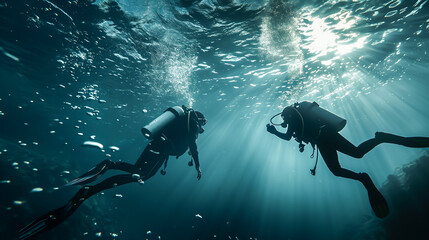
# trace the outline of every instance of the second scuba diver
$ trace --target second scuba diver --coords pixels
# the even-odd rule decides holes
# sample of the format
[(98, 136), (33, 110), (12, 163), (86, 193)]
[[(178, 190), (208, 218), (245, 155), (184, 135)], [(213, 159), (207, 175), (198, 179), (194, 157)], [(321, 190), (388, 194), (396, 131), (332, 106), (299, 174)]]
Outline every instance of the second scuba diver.
[[(356, 158), (361, 158), (379, 144), (384, 143), (389, 143), (416, 148), (424, 148), (429, 147), (429, 138), (425, 137), (404, 137), (382, 132), (376, 132), (374, 137), (362, 143), (357, 147), (351, 143), (338, 132), (346, 126), (346, 120), (322, 108), (315, 102), (310, 102), (304, 101), (287, 107), (280, 113), (271, 118), (270, 122), (288, 129), (286, 133), (279, 132), (273, 125), (267, 124), (267, 131), (282, 139), (289, 141), (293, 136), (299, 144), (300, 153), (304, 150), (304, 143), (310, 143), (313, 147), (313, 151), (316, 145), (330, 171), (336, 176), (357, 180), (361, 182), (368, 192), (370, 203), (377, 217), (384, 218), (389, 214), (389, 209), (386, 201), (382, 195), (377, 189), (367, 173), (357, 173), (341, 167), (339, 161), (337, 151)], [(273, 123), (272, 119), (281, 114), (284, 123), (278, 124)], [(315, 167), (310, 172), (315, 175)]]
[[(177, 158), (186, 152), (189, 147), (192, 158), (188, 165), (192, 166), (194, 160), (197, 173), (197, 180), (201, 178), (201, 172), (196, 142), (199, 134), (204, 132), (203, 126), (208, 122), (203, 114), (190, 108), (175, 106), (167, 109), (164, 113), (147, 125), (142, 130), (143, 134), (152, 141), (146, 147), (134, 165), (123, 162), (114, 162), (109, 159), (103, 161), (80, 177), (69, 182), (64, 186), (77, 185), (84, 185), (67, 204), (42, 216), (20, 230), (17, 238), (21, 240), (29, 238), (53, 228), (64, 221), (87, 199), (97, 193), (104, 190), (128, 183), (145, 181), (156, 174), (156, 173), (164, 163), (164, 169), (160, 171), (164, 176), (169, 156), (175, 156)], [(113, 176), (99, 183), (89, 187), (87, 184), (97, 179), (109, 169), (121, 170), (128, 173)]]

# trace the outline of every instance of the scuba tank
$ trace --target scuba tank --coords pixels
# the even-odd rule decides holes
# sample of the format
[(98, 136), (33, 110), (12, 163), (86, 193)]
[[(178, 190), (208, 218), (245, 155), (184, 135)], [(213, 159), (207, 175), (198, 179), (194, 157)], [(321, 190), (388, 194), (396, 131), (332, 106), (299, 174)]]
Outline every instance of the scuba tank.
[(175, 120), (180, 117), (185, 116), (185, 112), (183, 108), (179, 106), (175, 106), (167, 109), (163, 113), (141, 129), (142, 132), (145, 137), (151, 140), (152, 140), (160, 136), (165, 128), (166, 127)]
[(333, 113), (330, 112), (322, 108), (315, 102), (304, 101), (294, 105), (294, 106), (304, 118), (308, 121), (314, 122), (319, 126), (325, 126), (338, 132), (342, 130), (345, 126), (347, 121)]

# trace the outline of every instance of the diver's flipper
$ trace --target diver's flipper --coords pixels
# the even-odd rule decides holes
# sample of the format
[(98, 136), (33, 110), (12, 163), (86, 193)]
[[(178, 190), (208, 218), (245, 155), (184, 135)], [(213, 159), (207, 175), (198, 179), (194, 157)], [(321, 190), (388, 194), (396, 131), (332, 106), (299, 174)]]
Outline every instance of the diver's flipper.
[(49, 212), (46, 214), (40, 217), (23, 228), (18, 232), (18, 239), (22, 240), (31, 238), (39, 234), (47, 231), (55, 227), (67, 219), (81, 204), (86, 198), (90, 197), (90, 187), (84, 187), (64, 206)]
[(383, 196), (378, 190), (368, 175), (369, 174), (363, 173), (363, 183), (365, 187), (367, 190), (370, 203), (371, 206), (374, 212), (377, 217), (382, 218), (386, 217), (389, 213), (389, 210), (387, 202)]
[(414, 148), (425, 148), (429, 147), (429, 138), (427, 137), (404, 137), (388, 133), (380, 132), (376, 132), (375, 137), (378, 140), (385, 143), (391, 143)]
[(84, 185), (94, 181), (102, 175), (108, 169), (108, 165), (112, 163), (110, 160), (105, 160), (100, 163), (86, 173), (79, 177), (71, 181), (64, 185), (62, 186), (64, 187), (74, 185)]
[(59, 213), (63, 213), (65, 206), (60, 208), (52, 211), (42, 216), (36, 220), (26, 226), (19, 231), (18, 235), (18, 239), (21, 240), (27, 239), (32, 237), (38, 234), (46, 231), (56, 226), (62, 222), (63, 222), (65, 218), (57, 217), (63, 215)]

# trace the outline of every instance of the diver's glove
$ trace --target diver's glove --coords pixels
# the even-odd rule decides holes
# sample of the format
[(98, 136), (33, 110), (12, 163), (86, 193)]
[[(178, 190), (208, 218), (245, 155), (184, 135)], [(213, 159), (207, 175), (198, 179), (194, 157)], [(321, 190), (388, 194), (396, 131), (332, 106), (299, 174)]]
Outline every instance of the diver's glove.
[(272, 134), (278, 133), (277, 132), (277, 131), (275, 127), (274, 126), (274, 125), (267, 124), (266, 127), (267, 127), (267, 131)]

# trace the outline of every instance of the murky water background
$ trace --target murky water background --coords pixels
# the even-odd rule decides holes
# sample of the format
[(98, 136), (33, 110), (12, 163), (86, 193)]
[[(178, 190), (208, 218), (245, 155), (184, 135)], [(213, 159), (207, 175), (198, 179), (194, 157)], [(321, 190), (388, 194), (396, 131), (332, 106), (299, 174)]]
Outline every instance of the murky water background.
[[(7, 0), (0, 3), (0, 187), (1, 194), (0, 217), (1, 233), (10, 240), (18, 229), (45, 212), (62, 205), (76, 192), (77, 188), (54, 190), (106, 158), (133, 163), (148, 143), (139, 129), (169, 106), (187, 104), (205, 113), (209, 121), (198, 141), (203, 177), (197, 182), (195, 169), (187, 167), (188, 156), (170, 160), (166, 176), (158, 174), (141, 186), (132, 184), (107, 191), (90, 199), (66, 222), (41, 237), (45, 239), (335, 239), (388, 239), (411, 238), (425, 231), (425, 217), (429, 211), (427, 189), (429, 170), (426, 151), (389, 145), (380, 146), (360, 160), (339, 154), (342, 166), (358, 172), (367, 171), (386, 197), (391, 209), (390, 217), (382, 221), (376, 218), (370, 208), (365, 189), (358, 183), (333, 176), (321, 160), (315, 177), (308, 174), (314, 163), (309, 146), (304, 153), (299, 153), (297, 143), (281, 141), (266, 132), (264, 124), (284, 107), (297, 101), (311, 100), (347, 119), (348, 123), (342, 134), (356, 145), (369, 138), (378, 130), (409, 136), (429, 136), (428, 81), (429, 1), (416, 0), (392, 1), (240, 1), (236, 0), (172, 1), (75, 1)], [(81, 146), (87, 140), (103, 144), (103, 149)]]

